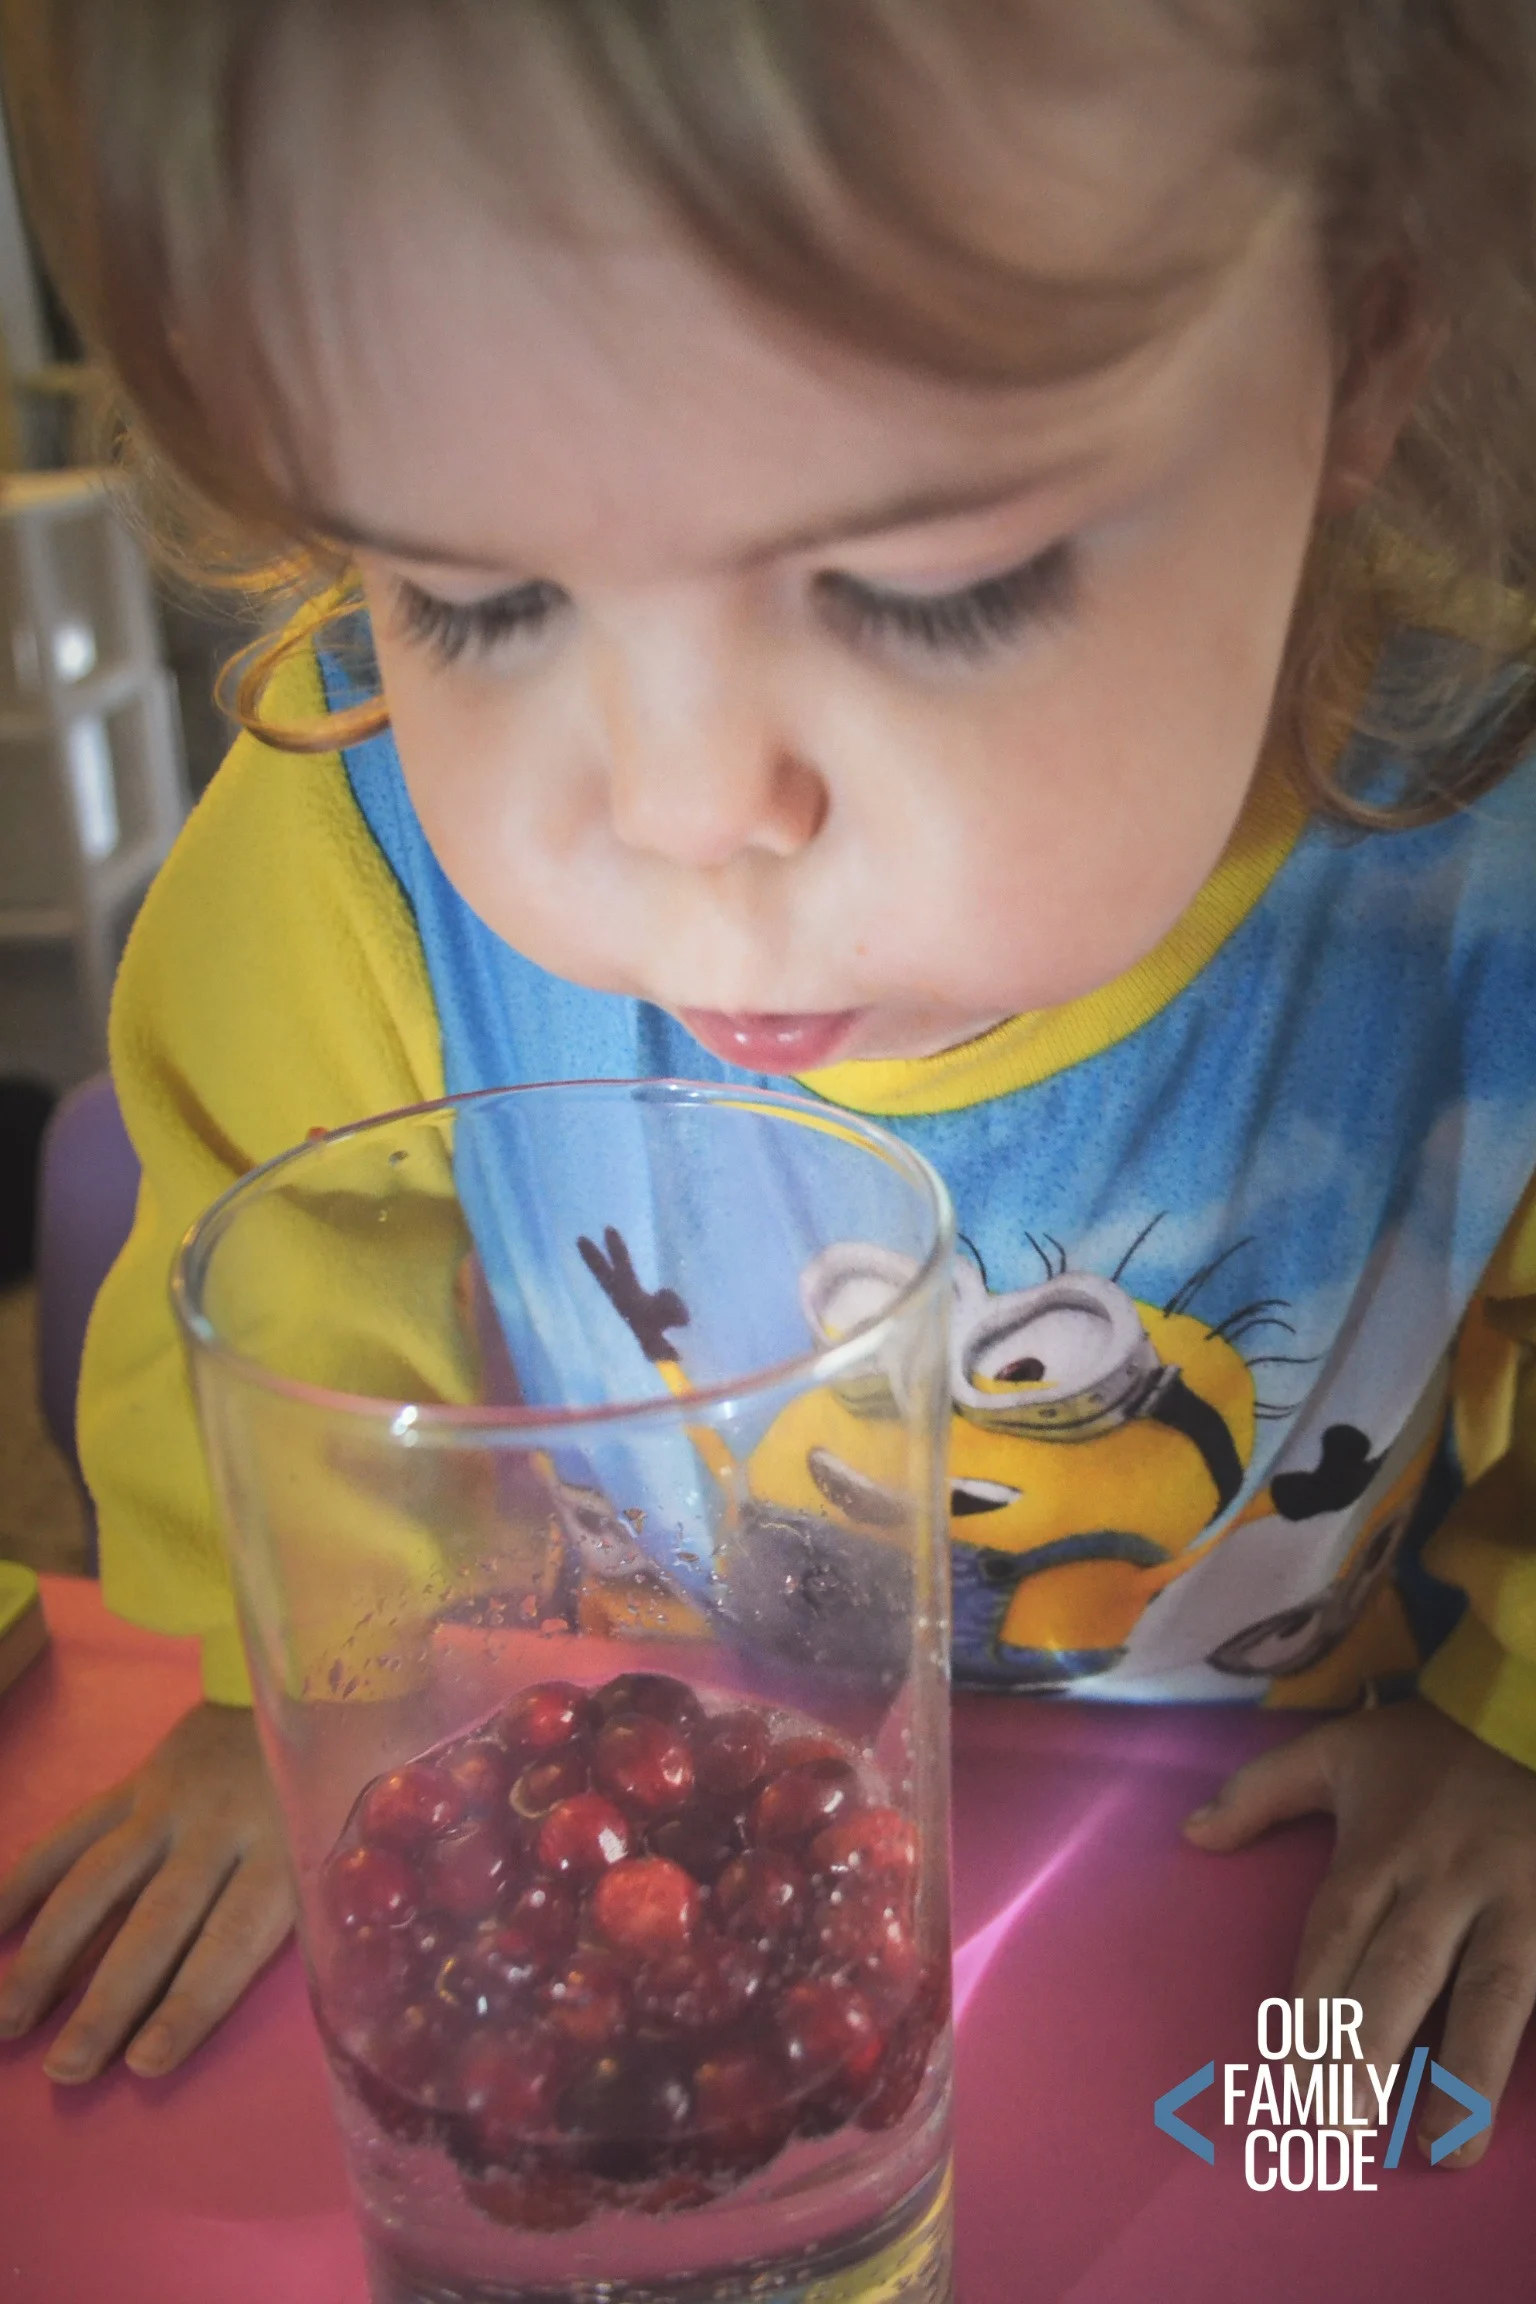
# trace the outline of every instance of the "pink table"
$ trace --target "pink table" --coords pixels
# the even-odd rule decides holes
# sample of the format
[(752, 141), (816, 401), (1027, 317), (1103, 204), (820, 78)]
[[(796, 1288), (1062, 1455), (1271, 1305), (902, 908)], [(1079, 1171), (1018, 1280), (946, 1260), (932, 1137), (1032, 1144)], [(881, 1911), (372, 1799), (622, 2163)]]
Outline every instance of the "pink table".
[[(1290, 1948), (1328, 1847), (1321, 1825), (1293, 1826), (1240, 1858), (1203, 1858), (1178, 1842), (1175, 1821), (1233, 1765), (1285, 1729), (1255, 1718), (1190, 1710), (1151, 1713), (968, 1699), (956, 1709), (960, 2293), (964, 2304), (1226, 2304), (1482, 2293), (1525, 2296), (1533, 2283), (1530, 2171), (1536, 2138), (1536, 2042), (1529, 2038), (1490, 2159), (1460, 2176), (1426, 2168), (1411, 2147), (1375, 2193), (1249, 2193), (1237, 2134), (1220, 2128), (1219, 2088), (1193, 2101), (1185, 2116), (1218, 2141), (1214, 2168), (1153, 2129), (1152, 2101), (1210, 2058), (1253, 2061), (1257, 2001), (1285, 1987)], [(53, 2089), (41, 2076), (36, 2042), (0, 2050), (0, 2300), (28, 2304), (364, 2304), (361, 2266), (298, 1963), (291, 1951), (268, 1972), (216, 2039), (170, 2082), (140, 2083), (120, 2070), (84, 2090)], [(44, 1589), (55, 1649), (0, 1705), (0, 1860), (152, 1743), (197, 1692), (187, 1649), (114, 1623), (89, 1585), (52, 1580)]]

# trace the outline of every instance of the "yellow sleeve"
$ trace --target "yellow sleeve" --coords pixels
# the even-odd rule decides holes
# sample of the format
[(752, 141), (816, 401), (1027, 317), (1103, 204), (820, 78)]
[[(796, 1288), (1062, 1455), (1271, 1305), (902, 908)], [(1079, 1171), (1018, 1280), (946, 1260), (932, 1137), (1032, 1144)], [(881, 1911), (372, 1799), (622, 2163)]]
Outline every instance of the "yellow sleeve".
[[(249, 1702), (249, 1690), (168, 1282), (176, 1249), (189, 1224), (237, 1177), (308, 1133), (444, 1093), (437, 1018), (413, 916), (354, 801), (339, 755), (293, 758), (242, 735), (190, 820), (134, 924), (115, 991), (110, 1038), (113, 1077), (144, 1172), (132, 1234), (100, 1294), (86, 1338), (79, 1402), (80, 1456), (99, 1517), (103, 1594), (114, 1611), (156, 1630), (201, 1637), (205, 1693), (216, 1702)], [(316, 717), (324, 708), (313, 655), (297, 658), (274, 683), (273, 708), (287, 718)]]
[(1425, 1566), (1468, 1596), (1465, 1614), (1420, 1670), (1420, 1689), (1435, 1705), (1488, 1743), (1536, 1769), (1536, 1185), (1533, 1181), (1489, 1269), (1479, 1301), (1469, 1315), (1458, 1355), (1454, 1396), (1458, 1450), (1470, 1484), (1424, 1549)]

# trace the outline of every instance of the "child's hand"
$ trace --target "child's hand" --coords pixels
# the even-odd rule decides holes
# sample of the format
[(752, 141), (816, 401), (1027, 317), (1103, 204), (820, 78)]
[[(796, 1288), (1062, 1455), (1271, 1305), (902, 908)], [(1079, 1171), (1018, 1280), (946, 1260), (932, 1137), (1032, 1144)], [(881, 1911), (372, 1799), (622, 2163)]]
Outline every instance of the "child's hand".
[[(1228, 1779), (1212, 1803), (1185, 1820), (1186, 1836), (1203, 1848), (1224, 1852), (1242, 1846), (1270, 1824), (1317, 1810), (1331, 1811), (1337, 1823), (1333, 1863), (1307, 1914), (1293, 1988), (1310, 1999), (1351, 1994), (1365, 2009), (1360, 2035), (1364, 2058), (1381, 2068), (1403, 2059), (1426, 2012), (1455, 1970), (1439, 2060), (1497, 2107), (1536, 1996), (1536, 1774), (1480, 1742), (1421, 1699), (1331, 1720), (1259, 1756)], [(1459, 2121), (1463, 2111), (1426, 2088), (1416, 2127), (1421, 2148)], [(1469, 2166), (1483, 2155), (1492, 2132), (1487, 2130), (1445, 2160), (1446, 2166)]]
[(171, 2071), (211, 2031), (286, 1937), (295, 1910), (277, 1810), (248, 1711), (204, 1703), (185, 1716), (138, 1772), (92, 1802), (29, 1853), (0, 1888), (0, 1934), (47, 1898), (0, 1989), (0, 2039), (24, 2033), (46, 2013), (72, 1981), (71, 1970), (116, 1915), (125, 1914), (80, 2003), (49, 2052), (44, 2068), (54, 2080), (76, 2082), (95, 2077), (131, 2033), (125, 2059), (135, 2072), (151, 2076)]

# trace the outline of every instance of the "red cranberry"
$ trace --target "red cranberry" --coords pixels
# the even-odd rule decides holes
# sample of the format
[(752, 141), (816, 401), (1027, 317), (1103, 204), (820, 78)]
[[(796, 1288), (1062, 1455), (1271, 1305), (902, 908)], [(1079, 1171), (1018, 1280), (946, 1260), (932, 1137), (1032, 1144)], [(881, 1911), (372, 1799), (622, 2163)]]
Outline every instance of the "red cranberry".
[(624, 1713), (634, 1713), (687, 1729), (699, 1721), (703, 1711), (697, 1694), (687, 1683), (672, 1676), (634, 1671), (618, 1676), (596, 1692), (596, 1704), (603, 1721)]
[(757, 1843), (775, 1847), (798, 1847), (853, 1811), (859, 1800), (857, 1778), (846, 1760), (824, 1756), (786, 1770), (774, 1776), (757, 1795), (749, 1812), (748, 1825), (751, 1838)]
[(696, 2150), (706, 2166), (743, 2174), (766, 2164), (787, 2141), (792, 2125), (783, 2071), (769, 2055), (756, 2048), (726, 2048), (698, 2064), (693, 2075)]
[(492, 1724), (492, 1733), (510, 1750), (526, 1759), (551, 1753), (582, 1735), (595, 1719), (594, 1707), (586, 1692), (570, 1683), (547, 1681), (524, 1690), (508, 1704)]
[(327, 1915), (337, 1928), (348, 1931), (371, 1926), (401, 1926), (413, 1918), (421, 1899), (421, 1886), (414, 1867), (398, 1852), (363, 1844), (331, 1856), (324, 1867), (322, 1898)]
[(452, 2104), (453, 2074), (457, 2053), (468, 2028), (463, 2012), (435, 1996), (412, 2004), (371, 2026), (358, 2051), (371, 2070), (405, 2097), (431, 2107)]
[(462, 1949), (444, 1960), (436, 1979), (435, 1990), (479, 2022), (504, 2019), (520, 2003), (530, 1999), (540, 1968), (529, 1955), (518, 1931), (502, 1928), (494, 1920), (483, 1925)]
[(775, 2017), (781, 2051), (797, 2090), (820, 2091), (832, 2083), (856, 2096), (873, 2078), (884, 2044), (867, 2001), (853, 1985), (811, 1979), (787, 1987), (777, 2005)]
[(910, 1921), (901, 1898), (892, 1898), (884, 1884), (852, 1881), (836, 1888), (816, 1905), (809, 1931), (809, 1947), (818, 1965), (837, 1973), (846, 1973), (866, 1989), (884, 1998), (907, 1999), (918, 1972), (918, 1953)]
[(622, 1862), (606, 1872), (591, 1894), (588, 1910), (593, 1927), (607, 1943), (618, 1951), (652, 1960), (687, 1947), (698, 1925), (702, 1901), (700, 1887), (684, 1869), (660, 1856), (645, 1856)]
[(533, 1762), (520, 1773), (510, 1790), (510, 1805), (519, 1816), (532, 1821), (540, 1820), (562, 1800), (588, 1790), (589, 1770), (585, 1756), (578, 1750), (573, 1749), (549, 1759)]
[(596, 1950), (579, 1952), (550, 1978), (539, 1995), (549, 2024), (561, 2038), (582, 2048), (605, 2049), (624, 2031), (628, 2015), (627, 1977), (620, 1963), (609, 1953)]
[(530, 1962), (542, 1970), (566, 1954), (576, 1945), (578, 1913), (574, 1892), (562, 1882), (537, 1880), (524, 1888), (503, 1915), (498, 1935), (510, 1954), (515, 1947)]
[(677, 2170), (641, 2187), (634, 2192), (628, 2204), (638, 2213), (658, 2216), (705, 2207), (717, 2196), (718, 2186), (703, 2175), (685, 2170)]
[(465, 1742), (443, 1755), (441, 1766), (463, 1795), (468, 1813), (483, 1814), (497, 1811), (506, 1798), (513, 1770), (509, 1755), (500, 1743), (489, 1737), (482, 1736)]
[(897, 1811), (888, 1807), (874, 1807), (836, 1821), (818, 1834), (809, 1849), (809, 1860), (814, 1870), (834, 1876), (875, 1877), (892, 1882), (909, 1882), (916, 1870), (918, 1847), (915, 1827)]
[(539, 1862), (546, 1870), (578, 1882), (594, 1880), (630, 1853), (631, 1829), (621, 1810), (597, 1792), (580, 1793), (558, 1804), (545, 1819), (539, 1831), (537, 1846)]
[(595, 2180), (584, 2172), (566, 2168), (550, 2167), (515, 2172), (499, 2170), (485, 2177), (465, 2179), (465, 2195), (476, 2208), (497, 2222), (516, 2229), (544, 2233), (573, 2229), (588, 2220), (600, 2203), (600, 2190)]
[(472, 2152), (483, 2162), (512, 2161), (527, 2135), (550, 2126), (562, 2063), (556, 2043), (544, 2028), (531, 2023), (512, 2029), (476, 2030), (462, 2048), (457, 2063), (456, 2090), (460, 2104), (469, 2117), (469, 2141)]
[(425, 1885), (433, 1906), (460, 1920), (476, 1920), (491, 1912), (511, 1875), (511, 1856), (506, 1839), (488, 1823), (471, 1824), (431, 1845), (424, 1864)]
[(711, 1884), (743, 1846), (736, 1814), (723, 1804), (694, 1802), (682, 1811), (650, 1824), (646, 1833), (647, 1849), (680, 1865), (701, 1882)]
[(934, 1963), (905, 2013), (894, 2026), (875, 2081), (858, 2113), (860, 2126), (874, 2130), (893, 2128), (909, 2111), (918, 2094), (949, 2011), (949, 1971), (947, 1963)]
[(462, 1930), (444, 1913), (428, 1911), (419, 1914), (409, 1925), (405, 1933), (411, 1948), (412, 1959), (418, 1972), (424, 1975), (434, 1975), (444, 1959), (458, 1947)]
[(779, 1952), (798, 1936), (807, 1910), (809, 1890), (805, 1876), (790, 1857), (769, 1849), (752, 1849), (727, 1865), (713, 1886), (712, 1908), (728, 1934), (758, 1945), (770, 1953)]
[(818, 1732), (792, 1737), (774, 1745), (770, 1757), (770, 1763), (775, 1773), (829, 1759), (851, 1766), (850, 1755), (846, 1746), (830, 1734)]
[(338, 1939), (327, 1967), (322, 1995), (323, 2004), (339, 2022), (376, 2015), (409, 1999), (419, 1972), (408, 1930), (374, 1925), (356, 1928)]
[(761, 1715), (748, 1709), (719, 1714), (705, 1722), (695, 1741), (696, 1776), (701, 1792), (722, 1797), (742, 1797), (758, 1785), (767, 1767), (771, 1743), (770, 1733)]
[(693, 1756), (684, 1734), (666, 1722), (630, 1712), (609, 1720), (596, 1739), (593, 1756), (594, 1779), (608, 1792), (648, 1814), (658, 1814), (682, 1808), (690, 1798), (694, 1782)]
[(676, 1953), (644, 1967), (635, 1983), (634, 2010), (641, 2027), (671, 2034), (700, 2035), (723, 2031), (743, 2018), (760, 1993), (768, 1973), (767, 1956), (753, 1944), (708, 1937), (689, 1950)]
[(365, 1836), (411, 1852), (462, 1823), (468, 1804), (465, 1793), (444, 1768), (430, 1761), (418, 1761), (378, 1778), (362, 1799), (359, 1822)]
[(688, 2132), (694, 2111), (687, 2068), (662, 2049), (625, 2048), (598, 2058), (567, 2090), (560, 2104), (561, 2125), (586, 2139), (586, 2164), (604, 2179), (625, 2183), (642, 2182), (665, 2171), (670, 2152)]

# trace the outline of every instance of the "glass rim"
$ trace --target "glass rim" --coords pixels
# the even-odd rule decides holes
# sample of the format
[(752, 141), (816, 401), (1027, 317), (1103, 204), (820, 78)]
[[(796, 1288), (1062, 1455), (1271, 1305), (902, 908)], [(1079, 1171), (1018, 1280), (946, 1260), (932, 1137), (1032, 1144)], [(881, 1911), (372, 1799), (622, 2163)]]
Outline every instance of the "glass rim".
[[(528, 1082), (467, 1091), (381, 1112), (312, 1136), (256, 1165), (224, 1190), (190, 1226), (179, 1244), (170, 1279), (171, 1306), (196, 1366), (213, 1362), (260, 1390), (330, 1414), (386, 1427), (404, 1445), (432, 1439), (442, 1446), (559, 1444), (577, 1433), (627, 1424), (673, 1422), (748, 1401), (788, 1386), (832, 1382), (879, 1347), (883, 1334), (898, 1327), (909, 1304), (954, 1257), (955, 1212), (945, 1182), (927, 1159), (869, 1117), (801, 1093), (671, 1077)], [(885, 1308), (858, 1322), (833, 1345), (815, 1346), (724, 1381), (686, 1391), (568, 1408), (514, 1404), (421, 1402), (318, 1385), (269, 1367), (225, 1339), (202, 1306), (201, 1295), (214, 1251), (244, 1202), (267, 1190), (279, 1173), (328, 1149), (391, 1126), (519, 1096), (630, 1094), (641, 1090), (661, 1105), (710, 1104), (766, 1109), (771, 1116), (841, 1134), (904, 1173), (927, 1203), (934, 1221), (934, 1240)]]

